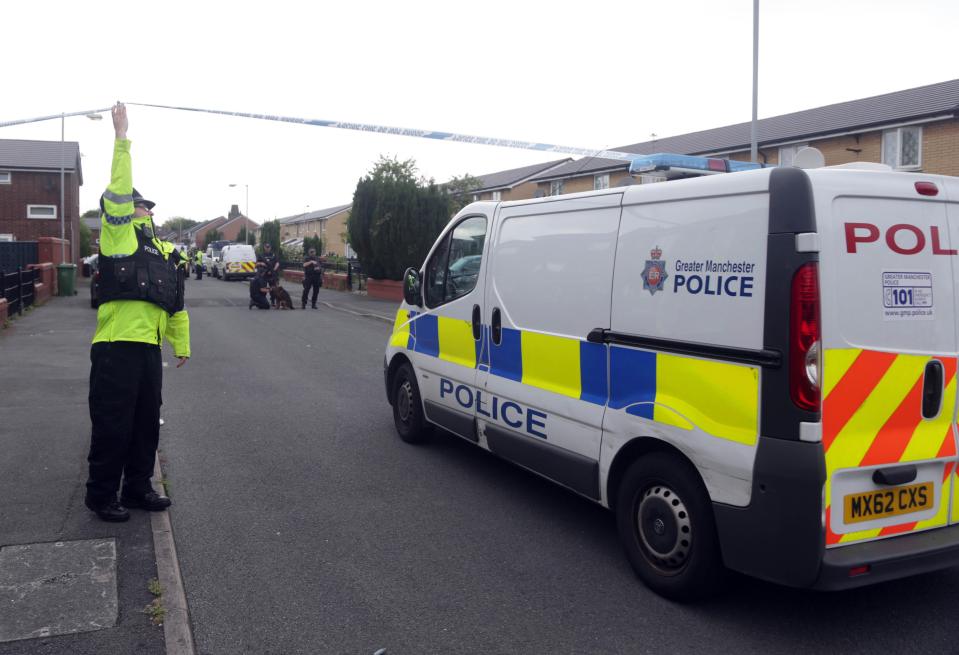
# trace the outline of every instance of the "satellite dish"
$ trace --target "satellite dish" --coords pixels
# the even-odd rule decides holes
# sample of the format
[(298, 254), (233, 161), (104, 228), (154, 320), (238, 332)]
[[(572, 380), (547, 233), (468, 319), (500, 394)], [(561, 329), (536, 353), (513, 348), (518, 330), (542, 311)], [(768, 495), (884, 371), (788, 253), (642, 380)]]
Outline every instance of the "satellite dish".
[(822, 168), (825, 164), (825, 160), (821, 151), (813, 147), (803, 147), (795, 154), (792, 166), (804, 169)]

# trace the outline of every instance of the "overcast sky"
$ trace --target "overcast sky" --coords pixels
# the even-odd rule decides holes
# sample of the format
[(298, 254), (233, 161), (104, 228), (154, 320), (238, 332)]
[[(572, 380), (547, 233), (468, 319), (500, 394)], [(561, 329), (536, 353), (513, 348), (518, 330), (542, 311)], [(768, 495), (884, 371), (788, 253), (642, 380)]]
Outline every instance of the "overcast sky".
[[(607, 148), (750, 120), (751, 112), (752, 0), (675, 0), (619, 2), (395, 2), (179, 2), (46, 2), (4, 3), (3, 16), (4, 65), (0, 121), (104, 107), (118, 100), (412, 127), (594, 148)], [(244, 184), (249, 184), (249, 214), (256, 222), (350, 202), (357, 181), (381, 154), (415, 159), (422, 175), (441, 181), (466, 173), (478, 175), (553, 159), (551, 154), (130, 106), (135, 186), (155, 202), (158, 221), (179, 215), (202, 221), (226, 213), (231, 204), (246, 205)], [(959, 2), (949, 0), (761, 0), (760, 16), (759, 115), (763, 117), (959, 78), (955, 48)], [(97, 123), (79, 116), (66, 120), (66, 139), (80, 142), (85, 183), (81, 190), (81, 210), (93, 208), (108, 181), (113, 134), (109, 115)], [(60, 120), (0, 129), (0, 138), (60, 140)]]

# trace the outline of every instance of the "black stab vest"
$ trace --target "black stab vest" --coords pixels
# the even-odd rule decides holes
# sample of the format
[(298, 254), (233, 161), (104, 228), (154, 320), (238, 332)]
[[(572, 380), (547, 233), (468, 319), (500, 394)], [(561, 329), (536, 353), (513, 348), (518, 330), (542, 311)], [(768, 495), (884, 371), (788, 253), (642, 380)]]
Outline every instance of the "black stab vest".
[(171, 315), (184, 308), (184, 281), (185, 273), (176, 263), (176, 253), (172, 253), (165, 259), (162, 253), (144, 233), (141, 226), (135, 226), (134, 230), (137, 240), (137, 249), (132, 255), (118, 257), (101, 257), (98, 264), (99, 272), (98, 287), (100, 303), (118, 300), (138, 300), (150, 302), (162, 308)]

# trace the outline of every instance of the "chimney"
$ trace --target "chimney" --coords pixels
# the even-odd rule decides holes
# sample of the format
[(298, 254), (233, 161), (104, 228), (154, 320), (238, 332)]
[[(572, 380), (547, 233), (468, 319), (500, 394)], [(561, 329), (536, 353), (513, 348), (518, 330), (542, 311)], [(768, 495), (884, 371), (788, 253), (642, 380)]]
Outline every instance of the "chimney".
[(241, 215), (238, 208), (238, 205), (234, 204), (231, 207), (229, 214), (228, 220), (231, 220), (240, 216)]

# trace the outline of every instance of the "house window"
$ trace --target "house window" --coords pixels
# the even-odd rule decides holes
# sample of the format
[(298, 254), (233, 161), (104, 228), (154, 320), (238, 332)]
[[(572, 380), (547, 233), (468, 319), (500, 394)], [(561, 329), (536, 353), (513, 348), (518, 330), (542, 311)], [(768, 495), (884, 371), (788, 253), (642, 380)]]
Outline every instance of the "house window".
[(502, 195), (501, 191), (494, 191), (493, 190), (491, 199), (494, 201), (501, 201), (502, 197)]
[(896, 169), (907, 170), (913, 170), (921, 168), (921, 152), (922, 130), (921, 126), (909, 126), (884, 131), (882, 139), (882, 162)]
[(56, 205), (27, 205), (27, 218), (32, 219), (57, 219), (57, 209)]
[(600, 175), (594, 175), (594, 190), (600, 190), (609, 188), (609, 174), (604, 174)]
[(564, 193), (564, 180), (555, 180), (550, 182), (550, 188), (549, 195), (552, 196), (560, 195)]
[(12, 173), (8, 171), (0, 171), (0, 184), (11, 184), (12, 178)]
[(779, 166), (787, 167), (793, 166), (794, 159), (797, 152), (803, 148), (808, 147), (808, 143), (803, 143), (799, 144), (796, 144), (785, 146), (779, 148)]

